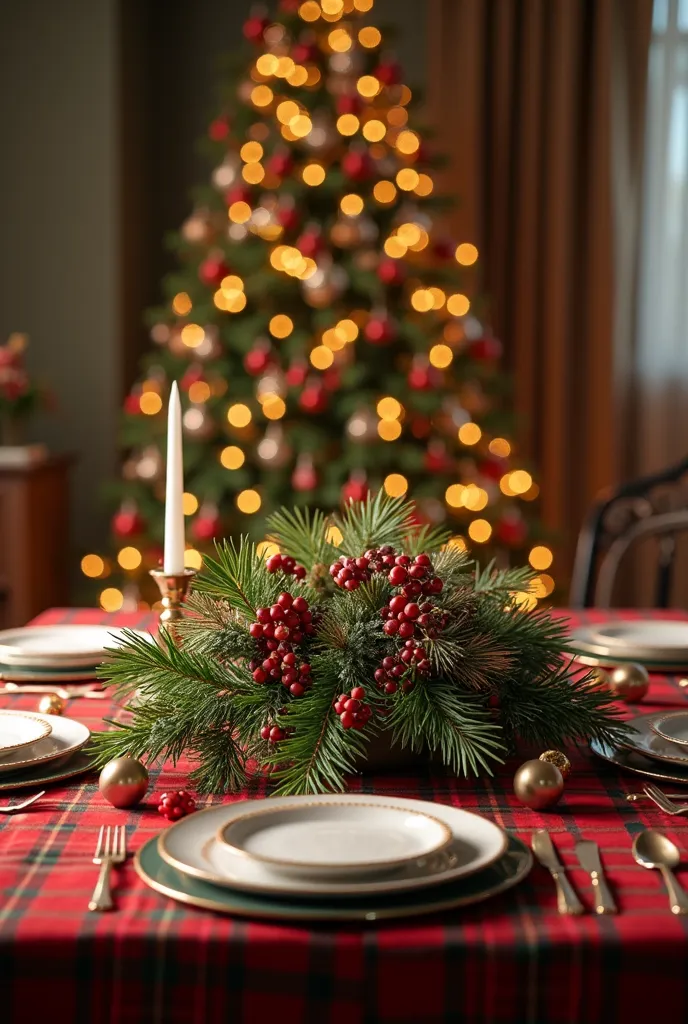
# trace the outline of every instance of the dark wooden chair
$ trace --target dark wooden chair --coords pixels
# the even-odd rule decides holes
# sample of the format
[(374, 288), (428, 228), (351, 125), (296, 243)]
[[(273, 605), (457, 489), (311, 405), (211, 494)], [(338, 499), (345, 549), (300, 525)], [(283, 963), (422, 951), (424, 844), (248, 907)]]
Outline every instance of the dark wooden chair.
[(677, 534), (688, 530), (688, 458), (666, 470), (625, 484), (593, 506), (586, 518), (578, 538), (573, 570), (569, 601), (571, 608), (610, 607), (615, 579), (622, 560), (632, 546), (642, 539), (653, 537), (657, 539), (657, 569), (654, 607), (667, 608), (670, 599)]

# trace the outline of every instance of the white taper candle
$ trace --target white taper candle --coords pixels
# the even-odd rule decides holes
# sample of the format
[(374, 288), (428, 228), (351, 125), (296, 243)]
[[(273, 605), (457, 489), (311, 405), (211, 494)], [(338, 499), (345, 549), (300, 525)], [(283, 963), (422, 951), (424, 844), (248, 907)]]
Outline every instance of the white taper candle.
[(167, 453), (166, 476), (164, 555), (163, 568), (165, 573), (178, 574), (184, 570), (184, 558), (185, 546), (183, 500), (183, 464), (181, 407), (177, 383), (173, 382), (170, 392), (168, 411)]

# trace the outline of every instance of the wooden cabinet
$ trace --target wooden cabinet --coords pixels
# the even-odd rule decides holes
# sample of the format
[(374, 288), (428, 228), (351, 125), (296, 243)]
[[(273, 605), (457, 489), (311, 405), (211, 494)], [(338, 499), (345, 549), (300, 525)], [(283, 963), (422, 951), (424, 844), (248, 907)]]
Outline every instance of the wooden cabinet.
[(0, 468), (0, 627), (5, 628), (22, 625), (45, 608), (67, 604), (69, 593), (68, 562), (68, 477), (71, 460), (69, 456), (53, 456), (37, 464), (22, 467)]

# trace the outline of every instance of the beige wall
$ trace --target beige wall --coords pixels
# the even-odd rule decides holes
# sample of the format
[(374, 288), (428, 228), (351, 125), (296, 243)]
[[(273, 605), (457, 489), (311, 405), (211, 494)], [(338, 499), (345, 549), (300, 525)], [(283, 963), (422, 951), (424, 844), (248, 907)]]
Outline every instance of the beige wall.
[(26, 331), (32, 338), (28, 361), (36, 374), (50, 384), (60, 406), (55, 414), (38, 422), (33, 432), (55, 449), (78, 454), (72, 493), (72, 545), (92, 544), (102, 533), (106, 517), (99, 495), (99, 486), (114, 471), (115, 415), (119, 404), (116, 135), (116, 0), (5, 0), (0, 11), (0, 274), (0, 338), (12, 331)]

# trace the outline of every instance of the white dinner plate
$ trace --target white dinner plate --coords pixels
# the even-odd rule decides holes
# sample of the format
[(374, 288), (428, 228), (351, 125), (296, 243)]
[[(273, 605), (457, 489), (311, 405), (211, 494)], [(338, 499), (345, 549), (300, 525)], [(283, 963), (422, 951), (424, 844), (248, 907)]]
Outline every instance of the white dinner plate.
[[(495, 862), (506, 850), (507, 834), (491, 821), (476, 814), (446, 805), (398, 797), (353, 794), (338, 795), (326, 794), (301, 798), (279, 797), (214, 806), (187, 816), (159, 835), (159, 852), (165, 861), (183, 873), (224, 887), (281, 896), (342, 896), (402, 892), (451, 881), (477, 872)], [(356, 804), (362, 801), (380, 807), (393, 807), (430, 815), (450, 827), (453, 839), (446, 849), (422, 862), (412, 862), (401, 868), (392, 876), (368, 881), (296, 877), (277, 873), (261, 862), (235, 854), (217, 839), (217, 829), (258, 806), (277, 808), (291, 806), (300, 800), (313, 806), (324, 803)]]
[(3, 759), (12, 752), (25, 748), (50, 735), (52, 727), (51, 723), (38, 715), (27, 712), (2, 709), (0, 713), (0, 759)]
[(678, 653), (682, 656), (688, 656), (688, 622), (650, 619), (613, 622), (594, 628), (591, 638), (615, 648), (641, 648), (655, 651), (658, 656), (674, 657)]
[(677, 711), (657, 716), (650, 720), (650, 728), (658, 735), (668, 741), (681, 747), (688, 748), (688, 711)]
[(74, 719), (36, 714), (37, 718), (48, 722), (52, 728), (51, 734), (24, 748), (9, 752), (0, 762), (0, 774), (26, 770), (60, 758), (67, 758), (80, 749), (88, 742), (90, 731), (86, 726)]
[(362, 796), (356, 803), (329, 802), (313, 805), (310, 801), (279, 807), (270, 806), (252, 809), (236, 816), (218, 830), (217, 840), (231, 854), (255, 860), (277, 872), (314, 878), (360, 879), (390, 872), (438, 853), (452, 843), (452, 832), (445, 823), (428, 814), (391, 805), (368, 804)]
[(688, 767), (688, 747), (682, 747), (660, 735), (653, 729), (653, 723), (659, 717), (656, 713), (640, 715), (627, 719), (624, 724), (632, 726), (635, 731), (621, 740), (620, 745), (638, 752), (652, 759)]
[[(67, 624), (69, 625), (35, 626), (0, 631), (0, 662), (7, 666), (57, 670), (96, 667), (106, 656), (106, 649), (116, 647), (124, 641), (123, 629), (96, 625)], [(147, 639), (152, 639), (150, 634), (139, 631), (131, 631)]]
[[(658, 645), (646, 646), (624, 640), (622, 632), (608, 637), (602, 635), (601, 629), (612, 629), (621, 623), (610, 624), (606, 626), (588, 626), (578, 627), (570, 631), (567, 644), (572, 656), (583, 664), (593, 665), (612, 666), (633, 662), (640, 662), (650, 671), (655, 670), (659, 672), (688, 671), (688, 648)], [(674, 623), (663, 622), (663, 626)], [(673, 639), (677, 639), (677, 634), (673, 633)]]

